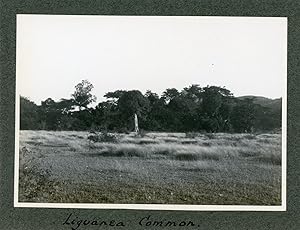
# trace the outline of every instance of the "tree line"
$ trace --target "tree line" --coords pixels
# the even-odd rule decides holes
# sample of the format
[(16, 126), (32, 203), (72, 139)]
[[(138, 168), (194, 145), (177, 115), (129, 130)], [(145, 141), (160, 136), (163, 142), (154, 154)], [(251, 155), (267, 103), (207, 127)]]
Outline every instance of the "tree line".
[(147, 131), (182, 132), (248, 132), (267, 131), (281, 128), (281, 109), (274, 109), (255, 103), (253, 99), (249, 98), (240, 99), (236, 97), (225, 87), (211, 86), (200, 87), (199, 85), (192, 85), (184, 88), (180, 91), (174, 88), (168, 88), (160, 95), (148, 90), (144, 95), (138, 90), (117, 90), (113, 92), (108, 92), (103, 96), (107, 99), (101, 102), (94, 108), (88, 107), (91, 103), (96, 101), (96, 97), (92, 93), (93, 86), (88, 80), (84, 80), (75, 86), (75, 90), (69, 99), (62, 99), (58, 101), (49, 98), (37, 105), (25, 97), (21, 96), (20, 101), (20, 130), (92, 130), (116, 132), (131, 132), (134, 128), (134, 113), (138, 116), (140, 129)]

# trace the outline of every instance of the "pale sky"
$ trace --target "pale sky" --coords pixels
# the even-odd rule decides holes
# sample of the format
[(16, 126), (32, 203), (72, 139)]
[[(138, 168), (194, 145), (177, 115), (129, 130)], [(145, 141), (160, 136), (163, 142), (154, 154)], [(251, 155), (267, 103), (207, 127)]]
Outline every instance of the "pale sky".
[(17, 76), (18, 94), (28, 97), (37, 104), (50, 97), (57, 101), (62, 98), (69, 98), (75, 89), (75, 85), (85, 78), (94, 85), (93, 94), (97, 96), (97, 103), (103, 100), (103, 95), (107, 92), (120, 89), (125, 90), (137, 89), (144, 93), (148, 89), (160, 95), (167, 88), (175, 88), (179, 90), (192, 84), (198, 84), (203, 87), (209, 85), (224, 86), (236, 96), (250, 95), (263, 96), (270, 98), (278, 98), (283, 96), (284, 84), (286, 76), (287, 54), (287, 18), (243, 17), (145, 16), (69, 16), (47, 15), (17, 15)]

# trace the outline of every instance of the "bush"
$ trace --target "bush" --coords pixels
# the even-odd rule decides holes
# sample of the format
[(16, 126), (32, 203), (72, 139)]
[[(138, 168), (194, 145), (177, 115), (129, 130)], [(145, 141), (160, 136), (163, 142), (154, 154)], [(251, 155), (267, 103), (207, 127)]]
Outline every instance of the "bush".
[(95, 132), (90, 132), (92, 133), (88, 136), (88, 140), (95, 142), (117, 142), (117, 138), (116, 135), (110, 133), (104, 132), (103, 132), (99, 134)]
[(215, 138), (214, 134), (210, 133), (206, 133), (205, 136), (209, 139), (214, 139)]
[(194, 132), (187, 132), (186, 134), (186, 138), (192, 138), (192, 139), (197, 137), (198, 135), (198, 133)]

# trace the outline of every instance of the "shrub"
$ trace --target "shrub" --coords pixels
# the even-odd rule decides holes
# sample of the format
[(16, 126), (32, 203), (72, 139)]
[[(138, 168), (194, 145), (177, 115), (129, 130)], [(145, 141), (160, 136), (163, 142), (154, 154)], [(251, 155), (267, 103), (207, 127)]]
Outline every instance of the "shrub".
[(187, 133), (186, 134), (186, 138), (196, 138), (198, 135), (198, 133), (194, 132), (189, 132)]
[(95, 142), (117, 142), (117, 138), (116, 135), (110, 133), (104, 132), (103, 132), (99, 134), (94, 132), (92, 133), (88, 136), (88, 140)]
[(100, 141), (103, 142), (116, 142), (117, 140), (117, 139), (116, 135), (110, 133), (104, 132), (100, 134)]
[(255, 135), (251, 134), (246, 134), (248, 135), (244, 135), (243, 138), (250, 140), (254, 139), (257, 137)]
[(205, 136), (209, 139), (214, 139), (215, 138), (214, 134), (210, 133), (206, 133)]

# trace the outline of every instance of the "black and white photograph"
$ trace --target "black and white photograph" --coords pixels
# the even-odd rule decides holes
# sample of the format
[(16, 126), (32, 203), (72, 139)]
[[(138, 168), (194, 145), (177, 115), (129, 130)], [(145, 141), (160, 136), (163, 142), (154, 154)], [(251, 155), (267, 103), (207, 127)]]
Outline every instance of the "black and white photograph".
[(280, 17), (144, 16), (54, 15), (19, 14), (17, 18), (16, 51), (16, 102), (14, 207), (22, 207), (120, 209), (255, 211), (286, 211), (286, 129), (287, 75), (287, 18)]

